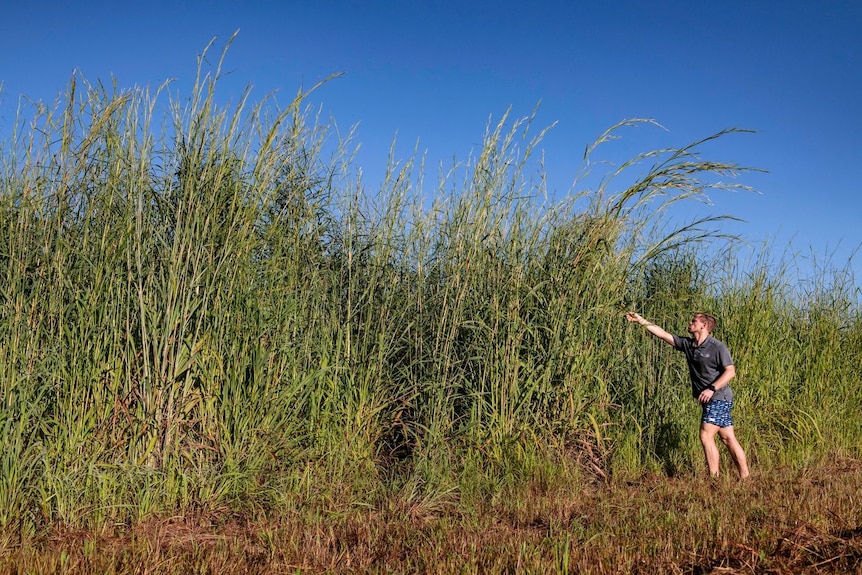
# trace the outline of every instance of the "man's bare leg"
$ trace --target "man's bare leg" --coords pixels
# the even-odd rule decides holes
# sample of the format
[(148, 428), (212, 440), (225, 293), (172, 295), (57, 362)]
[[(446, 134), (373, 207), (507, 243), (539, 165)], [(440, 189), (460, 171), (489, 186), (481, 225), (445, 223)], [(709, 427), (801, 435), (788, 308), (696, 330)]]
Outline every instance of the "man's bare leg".
[(718, 433), (722, 441), (728, 448), (736, 465), (739, 472), (740, 479), (744, 479), (749, 476), (749, 472), (746, 454), (741, 446), (735, 436), (734, 428), (731, 426), (718, 429)]
[(719, 473), (719, 451), (714, 438), (721, 428), (713, 424), (702, 423), (700, 429), (700, 440), (702, 444), (707, 465), (708, 470), (711, 476), (717, 477)]

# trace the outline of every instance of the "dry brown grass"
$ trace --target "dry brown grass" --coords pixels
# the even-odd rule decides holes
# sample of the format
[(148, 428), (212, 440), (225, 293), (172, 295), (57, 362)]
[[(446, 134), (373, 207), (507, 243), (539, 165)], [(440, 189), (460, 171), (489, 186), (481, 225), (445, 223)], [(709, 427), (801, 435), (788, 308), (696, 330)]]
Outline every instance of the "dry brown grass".
[(227, 510), (194, 516), (154, 518), (132, 526), (108, 526), (97, 532), (56, 526), (36, 540), (21, 543), (13, 536), (6, 537), (0, 565), (3, 573), (447, 573), (737, 573), (862, 573), (862, 460), (836, 458), (827, 463), (801, 470), (782, 469), (756, 472), (749, 481), (738, 483), (728, 478), (718, 481), (645, 475), (636, 481), (619, 481), (583, 488), (549, 487), (535, 483), (487, 502), (486, 507), (466, 514), (455, 501), (430, 508), (393, 498), (373, 508), (309, 509), (298, 515), (271, 511), (256, 517)]

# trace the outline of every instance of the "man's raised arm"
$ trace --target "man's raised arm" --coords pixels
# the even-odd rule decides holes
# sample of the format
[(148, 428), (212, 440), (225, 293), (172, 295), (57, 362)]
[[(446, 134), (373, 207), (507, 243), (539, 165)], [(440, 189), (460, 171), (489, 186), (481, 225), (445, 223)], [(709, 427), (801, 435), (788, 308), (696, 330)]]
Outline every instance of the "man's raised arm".
[(673, 346), (674, 344), (674, 339), (673, 335), (669, 333), (659, 326), (646, 320), (636, 312), (628, 312), (625, 317), (630, 322), (635, 322), (647, 328), (650, 333), (660, 339)]

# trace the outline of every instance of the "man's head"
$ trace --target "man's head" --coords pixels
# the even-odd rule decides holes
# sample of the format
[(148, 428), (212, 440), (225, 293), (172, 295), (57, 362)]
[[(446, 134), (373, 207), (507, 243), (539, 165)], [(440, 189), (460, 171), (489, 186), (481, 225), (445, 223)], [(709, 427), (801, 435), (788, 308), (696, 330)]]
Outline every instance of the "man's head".
[(690, 322), (688, 330), (690, 334), (703, 329), (708, 333), (710, 333), (715, 329), (716, 323), (715, 317), (709, 314), (700, 312), (694, 314)]

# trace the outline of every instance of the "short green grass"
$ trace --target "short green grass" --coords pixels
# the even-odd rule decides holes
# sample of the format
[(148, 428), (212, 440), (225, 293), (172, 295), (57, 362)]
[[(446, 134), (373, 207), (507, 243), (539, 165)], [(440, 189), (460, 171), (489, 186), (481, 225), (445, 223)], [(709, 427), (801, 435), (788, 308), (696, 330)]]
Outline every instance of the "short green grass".
[(331, 500), (301, 503), (302, 513), (273, 508), (266, 511), (209, 510), (181, 515), (157, 515), (131, 525), (106, 525), (92, 531), (57, 525), (25, 543), (7, 536), (0, 557), (0, 573), (17, 573), (363, 573), (854, 573), (862, 569), (862, 507), (858, 496), (862, 487), (862, 461), (837, 456), (797, 470), (785, 467), (756, 472), (745, 482), (688, 476), (674, 478), (648, 473), (629, 480), (600, 483), (569, 482), (559, 476), (552, 485), (538, 476), (487, 501), (485, 508), (466, 511), (456, 498), (422, 499), (406, 492), (394, 492), (373, 501), (336, 503)]

